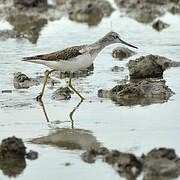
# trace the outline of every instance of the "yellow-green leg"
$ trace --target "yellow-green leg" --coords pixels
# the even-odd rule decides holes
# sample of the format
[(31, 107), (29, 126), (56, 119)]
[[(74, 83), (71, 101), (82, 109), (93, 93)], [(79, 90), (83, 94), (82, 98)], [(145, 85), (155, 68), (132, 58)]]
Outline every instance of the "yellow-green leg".
[(56, 70), (50, 70), (52, 71), (47, 70), (45, 74), (45, 77), (42, 89), (38, 96), (36, 98), (37, 101), (41, 101), (42, 96), (43, 96), (46, 84), (47, 83), (47, 79), (50, 73), (51, 73)]
[(79, 94), (79, 92), (75, 89), (74, 88), (71, 83), (72, 76), (71, 72), (70, 75), (68, 85), (81, 99), (83, 101), (85, 98)]

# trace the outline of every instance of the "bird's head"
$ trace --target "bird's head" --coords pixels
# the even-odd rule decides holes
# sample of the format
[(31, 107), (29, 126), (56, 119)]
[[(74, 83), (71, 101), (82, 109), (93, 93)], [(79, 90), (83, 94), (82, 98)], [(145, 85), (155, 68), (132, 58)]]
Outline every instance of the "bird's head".
[(108, 42), (112, 44), (113, 43), (121, 43), (131, 47), (139, 49), (137, 47), (130, 44), (126, 42), (121, 39), (118, 33), (114, 32), (109, 32), (108, 35), (107, 33), (105, 37), (106, 41), (110, 41)]

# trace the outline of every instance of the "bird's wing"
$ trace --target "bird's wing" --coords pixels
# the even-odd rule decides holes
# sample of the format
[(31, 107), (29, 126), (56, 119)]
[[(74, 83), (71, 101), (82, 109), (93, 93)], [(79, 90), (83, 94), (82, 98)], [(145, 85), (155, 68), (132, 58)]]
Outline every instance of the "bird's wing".
[(40, 59), (40, 60), (53, 61), (68, 60), (79, 55), (83, 54), (85, 52), (81, 51), (86, 47), (86, 45), (82, 45), (80, 46), (75, 46), (68, 48), (48, 54), (38, 55), (37, 56), (25, 57), (23, 59), (24, 61)]

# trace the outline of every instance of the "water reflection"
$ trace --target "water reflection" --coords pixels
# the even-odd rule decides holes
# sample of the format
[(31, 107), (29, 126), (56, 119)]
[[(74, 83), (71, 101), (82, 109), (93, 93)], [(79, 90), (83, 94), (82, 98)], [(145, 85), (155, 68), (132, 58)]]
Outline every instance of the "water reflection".
[(7, 158), (9, 159), (0, 160), (0, 169), (2, 170), (3, 174), (8, 176), (11, 177), (16, 177), (20, 174), (22, 173), (26, 166), (26, 163), (25, 158), (20, 158), (16, 159), (12, 158)]
[(34, 16), (28, 16), (25, 14), (19, 14), (15, 16), (13, 15), (15, 14), (11, 14), (7, 17), (7, 21), (13, 26), (13, 30), (15, 31), (17, 37), (22, 37), (28, 39), (31, 43), (35, 44), (39, 38), (40, 32), (42, 29), (47, 23), (48, 22), (47, 19), (43, 18), (39, 18)]
[[(73, 108), (73, 110), (69, 113), (69, 117), (71, 121), (71, 128), (73, 129), (74, 128), (74, 124), (73, 115), (75, 112), (77, 110), (84, 100), (82, 100), (76, 105), (77, 106)], [(42, 108), (44, 114), (47, 122), (50, 122), (49, 118), (44, 105), (43, 101), (41, 101), (43, 100), (39, 101), (40, 105)]]
[(55, 146), (66, 149), (71, 150), (86, 150), (92, 148), (96, 148), (100, 147), (100, 143), (97, 140), (95, 136), (93, 136), (91, 131), (82, 129), (77, 129), (61, 128), (57, 128), (53, 130), (52, 129), (48, 136), (43, 136), (39, 138), (32, 139), (30, 142), (37, 144), (45, 144)]

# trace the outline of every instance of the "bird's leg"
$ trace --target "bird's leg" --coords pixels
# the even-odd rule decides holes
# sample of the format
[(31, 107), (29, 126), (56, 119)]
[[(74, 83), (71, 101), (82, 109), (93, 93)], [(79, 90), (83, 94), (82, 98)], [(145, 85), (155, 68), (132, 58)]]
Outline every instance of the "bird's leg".
[(47, 79), (50, 73), (51, 73), (56, 70), (50, 70), (52, 71), (47, 70), (49, 71), (46, 71), (43, 85), (42, 89), (38, 96), (36, 98), (37, 101), (41, 101), (41, 99), (44, 93), (45, 88), (47, 81)]
[(68, 85), (81, 99), (83, 101), (85, 98), (79, 94), (79, 92), (75, 89), (74, 88), (71, 83), (72, 75), (71, 71), (70, 74)]

